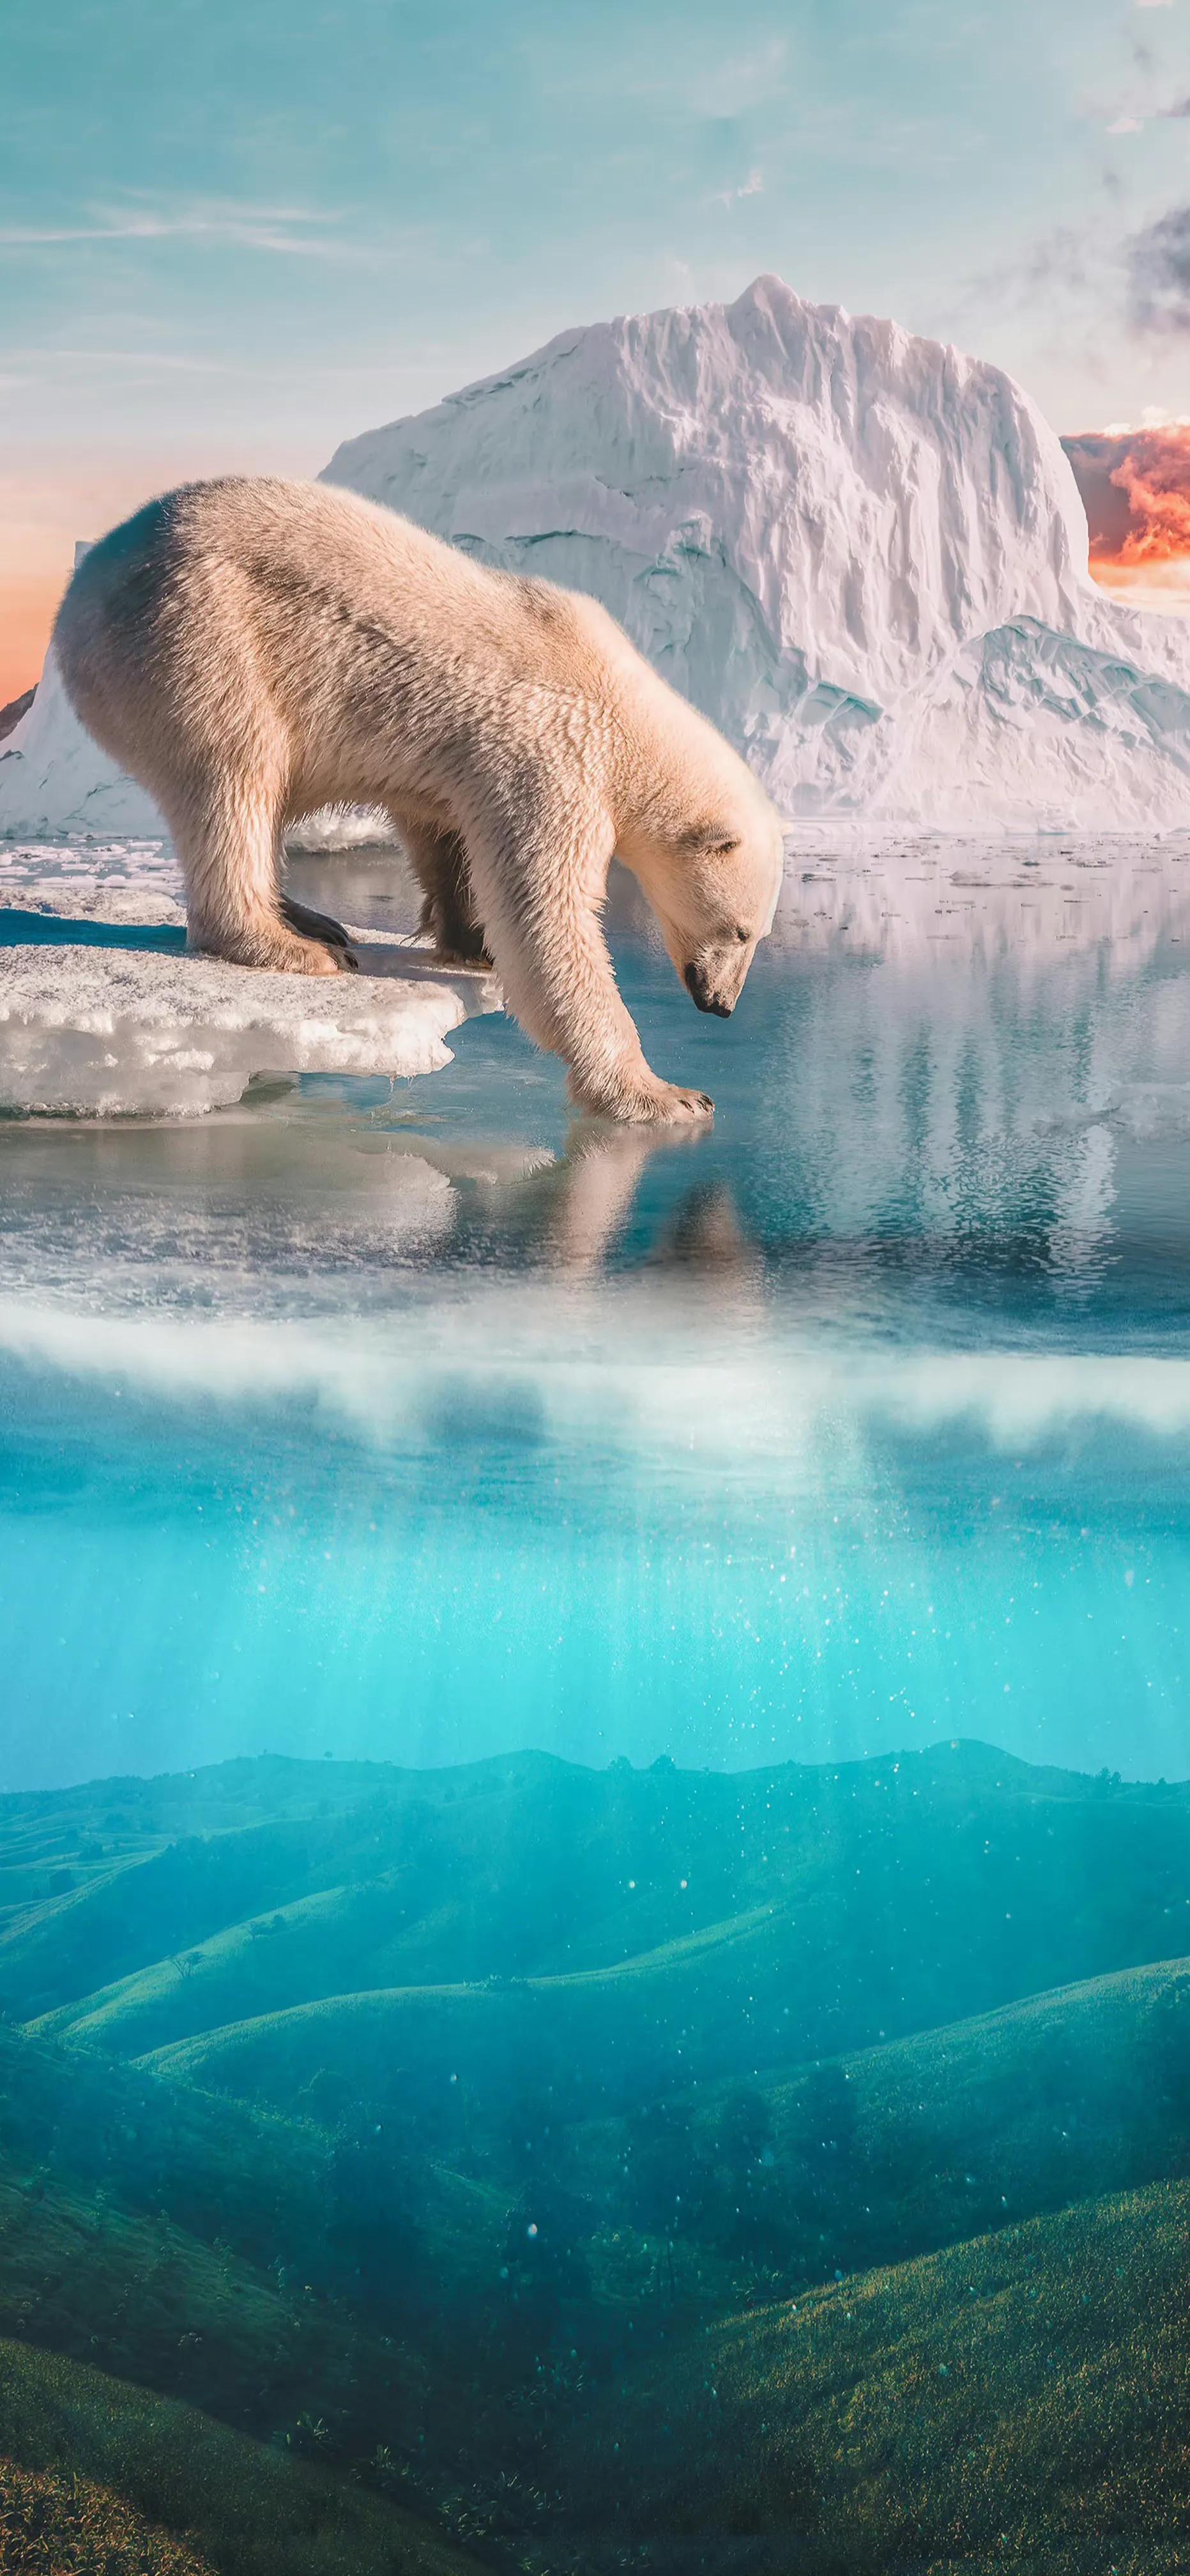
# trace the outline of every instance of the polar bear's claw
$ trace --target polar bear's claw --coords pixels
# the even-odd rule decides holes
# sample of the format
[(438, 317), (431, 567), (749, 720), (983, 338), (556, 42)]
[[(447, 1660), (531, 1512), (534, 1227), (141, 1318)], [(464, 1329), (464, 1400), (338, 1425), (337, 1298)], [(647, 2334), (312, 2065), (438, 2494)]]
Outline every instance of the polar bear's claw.
[(288, 896), (282, 896), (279, 909), (288, 926), (299, 934), (343, 951), (348, 951), (348, 935), (342, 924), (333, 917), (307, 906)]
[(678, 1122), (703, 1119), (714, 1115), (714, 1104), (712, 1098), (703, 1092), (672, 1085), (662, 1086), (657, 1104), (650, 1114), (658, 1122)]

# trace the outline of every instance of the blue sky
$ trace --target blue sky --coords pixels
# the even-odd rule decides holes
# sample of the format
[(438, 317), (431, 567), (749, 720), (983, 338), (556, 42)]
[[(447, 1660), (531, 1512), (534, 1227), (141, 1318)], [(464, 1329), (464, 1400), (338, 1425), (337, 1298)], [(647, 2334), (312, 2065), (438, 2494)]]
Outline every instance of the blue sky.
[(775, 269), (808, 296), (887, 313), (1009, 365), (1065, 431), (1190, 407), (1190, 332), (1173, 316), (1129, 321), (1128, 246), (1190, 195), (1190, 0), (770, 0), (744, 7), (706, 0), (233, 0), (60, 0), (9, 15), (0, 106), (0, 390), (6, 413), (0, 503), (11, 650), (46, 619), (75, 534), (92, 534), (151, 487), (234, 464), (316, 471), (342, 436), (424, 404), (579, 319), (736, 292), (760, 269)]

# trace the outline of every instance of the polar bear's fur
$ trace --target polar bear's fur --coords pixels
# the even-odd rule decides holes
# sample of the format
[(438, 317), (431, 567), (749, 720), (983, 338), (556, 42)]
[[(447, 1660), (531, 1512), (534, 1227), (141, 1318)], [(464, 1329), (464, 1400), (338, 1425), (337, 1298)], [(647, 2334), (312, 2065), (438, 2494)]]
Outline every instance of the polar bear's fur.
[(616, 987), (599, 919), (613, 853), (636, 874), (660, 923), (673, 964), (700, 1008), (729, 1013), (775, 908), (781, 861), (780, 821), (764, 793), (726, 741), (656, 676), (603, 608), (589, 598), (490, 570), (410, 523), (339, 489), (268, 479), (231, 479), (185, 487), (151, 504), (96, 545), (81, 562), (59, 612), (54, 643), (76, 713), (108, 753), (145, 785), (166, 817), (186, 880), (190, 945), (248, 965), (324, 975), (352, 963), (337, 924), (281, 899), (280, 864), (284, 826), (327, 803), (385, 807), (424, 889), (427, 921), (444, 951), (475, 959), (490, 951), (510, 1006), (534, 1040), (565, 1059), (577, 1101), (623, 1121), (699, 1117), (712, 1104), (653, 1075)]

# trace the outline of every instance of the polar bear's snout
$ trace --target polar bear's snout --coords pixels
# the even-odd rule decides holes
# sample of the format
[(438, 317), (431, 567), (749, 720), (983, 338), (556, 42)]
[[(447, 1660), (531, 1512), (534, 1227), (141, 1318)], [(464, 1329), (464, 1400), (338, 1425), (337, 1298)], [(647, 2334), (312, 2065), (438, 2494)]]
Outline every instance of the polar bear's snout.
[(690, 961), (684, 969), (683, 980), (698, 1009), (702, 1012), (724, 1017), (731, 1016), (738, 993), (738, 988), (728, 996), (713, 978), (707, 966), (698, 961)]
[(726, 1019), (736, 1010), (758, 946), (773, 926), (784, 858), (781, 819), (740, 763), (743, 786), (732, 809), (724, 792), (718, 798), (719, 811), (664, 844), (623, 850), (627, 863), (635, 869), (657, 918), (676, 975), (700, 1012)]

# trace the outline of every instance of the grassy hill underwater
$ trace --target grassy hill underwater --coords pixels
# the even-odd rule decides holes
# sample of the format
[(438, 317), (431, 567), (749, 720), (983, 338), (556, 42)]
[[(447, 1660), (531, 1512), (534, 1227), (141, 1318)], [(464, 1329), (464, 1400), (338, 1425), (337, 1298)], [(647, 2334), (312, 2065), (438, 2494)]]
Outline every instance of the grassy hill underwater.
[(624, 2538), (682, 2535), (689, 2570), (721, 2566), (724, 2540), (755, 2539), (747, 2564), (785, 2570), (791, 2536), (806, 2576), (879, 2576), (884, 2569), (1030, 2568), (1039, 2576), (1167, 2576), (1190, 2565), (1190, 2327), (1186, 2305), (1190, 2188), (1183, 2184), (1081, 2206), (894, 2269), (879, 2269), (703, 2330), (639, 2373), (578, 2428), (563, 2473), (575, 2516), (602, 2514), (618, 2494)]
[[(583, 1770), (534, 1754), (437, 1773), (271, 1760), (0, 1802), (0, 2328), (21, 2360), (0, 2374), (0, 2437), (18, 2509), (78, 2517), (94, 2488), (147, 2529), (142, 2552), (189, 2549), (202, 2567), (432, 2566), (434, 2548), (533, 2571), (798, 2566), (814, 2572), (1017, 2565), (1078, 2576), (1190, 2567), (1190, 2505), (1176, 2431), (1190, 2357), (1183, 2279), (1190, 2154), (1190, 1789), (1036, 1770), (986, 1747), (961, 1744), (875, 1763), (720, 1774)], [(52, 2444), (21, 2435), (21, 2372), (88, 2372), (158, 2408), (158, 2444), (177, 2448), (177, 2484), (118, 2482), (119, 2444), (97, 2451), (65, 2405)], [(283, 2493), (344, 2495), (300, 2545), (274, 2501), (247, 2557), (228, 2562), (222, 2525), (187, 2508), (183, 2455), (218, 2438), (260, 2454)], [(337, 2511), (356, 2556), (328, 2556)]]
[(306, 2463), (280, 2457), (192, 2409), (111, 2379), (91, 2368), (0, 2341), (0, 2409), (5, 2457), (0, 2462), (0, 2566), (13, 2576), (40, 2569), (48, 2576), (203, 2576), (463, 2576), (476, 2563), (396, 2508)]

